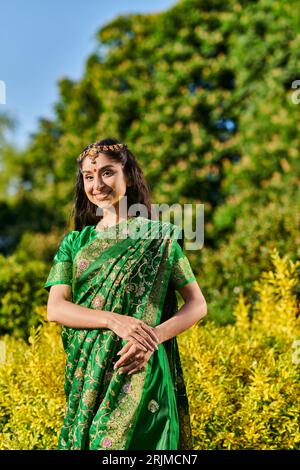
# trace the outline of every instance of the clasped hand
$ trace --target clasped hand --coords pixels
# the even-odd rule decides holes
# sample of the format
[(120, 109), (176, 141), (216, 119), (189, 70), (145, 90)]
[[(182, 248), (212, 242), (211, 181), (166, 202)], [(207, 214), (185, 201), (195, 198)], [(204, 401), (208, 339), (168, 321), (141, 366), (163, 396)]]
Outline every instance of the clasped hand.
[(121, 356), (119, 360), (114, 364), (114, 370), (121, 366), (124, 366), (120, 372), (121, 373), (128, 372), (128, 376), (142, 369), (146, 365), (154, 351), (150, 350), (145, 351), (145, 349), (141, 348), (138, 344), (131, 340), (129, 340), (126, 344), (117, 354)]

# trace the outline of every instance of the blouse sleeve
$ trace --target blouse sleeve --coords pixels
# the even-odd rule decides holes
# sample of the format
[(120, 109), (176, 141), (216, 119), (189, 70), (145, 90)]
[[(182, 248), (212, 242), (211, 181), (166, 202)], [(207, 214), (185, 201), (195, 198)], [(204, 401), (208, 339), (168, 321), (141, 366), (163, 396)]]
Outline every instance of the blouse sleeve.
[(52, 266), (49, 273), (48, 277), (43, 287), (48, 291), (50, 290), (50, 286), (57, 284), (65, 284), (72, 285), (72, 270), (73, 266), (72, 247), (72, 243), (74, 231), (71, 231), (66, 234), (62, 240), (54, 256)]
[(171, 270), (171, 279), (174, 286), (176, 290), (191, 282), (196, 281), (196, 278), (192, 270), (191, 266), (187, 257), (183, 252), (181, 247), (176, 240), (175, 247), (174, 258)]

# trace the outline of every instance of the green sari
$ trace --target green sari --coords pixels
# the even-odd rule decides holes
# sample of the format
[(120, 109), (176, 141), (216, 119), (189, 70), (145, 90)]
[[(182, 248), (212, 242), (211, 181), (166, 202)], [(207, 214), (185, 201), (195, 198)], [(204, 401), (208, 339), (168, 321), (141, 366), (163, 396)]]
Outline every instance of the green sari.
[[(176, 337), (160, 344), (144, 368), (130, 375), (112, 369), (119, 356), (115, 355), (127, 342), (108, 329), (79, 329), (61, 325), (61, 335), (66, 357), (65, 382), (64, 387), (66, 398), (65, 413), (57, 449), (66, 450), (80, 450), (121, 449), (164, 450), (193, 449), (188, 400), (181, 366)], [(97, 232), (93, 225), (86, 226), (80, 231), (70, 231), (63, 238), (54, 257), (52, 266), (44, 287), (48, 290), (55, 284), (69, 284), (72, 289), (72, 303), (94, 309), (105, 310), (135, 317), (154, 327), (176, 314), (178, 307), (175, 290), (196, 279), (187, 258), (183, 253), (183, 232), (179, 227), (168, 222), (147, 219), (140, 216), (131, 218)]]

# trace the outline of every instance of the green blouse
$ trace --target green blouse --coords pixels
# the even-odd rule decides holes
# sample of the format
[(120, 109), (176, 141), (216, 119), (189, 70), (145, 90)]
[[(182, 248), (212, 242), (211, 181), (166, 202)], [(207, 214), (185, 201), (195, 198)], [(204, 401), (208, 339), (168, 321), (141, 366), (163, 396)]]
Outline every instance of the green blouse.
[[(45, 284), (44, 283), (44, 288), (49, 291), (50, 287), (55, 284), (66, 284), (72, 286), (73, 272), (73, 258), (79, 248), (77, 243), (75, 243), (78, 238), (79, 231), (70, 231), (63, 238), (54, 256), (52, 266)], [(184, 253), (179, 243), (175, 241), (174, 257), (171, 272), (171, 281), (175, 289), (177, 290), (191, 282), (196, 281), (196, 278), (193, 272), (189, 261), (187, 257)]]

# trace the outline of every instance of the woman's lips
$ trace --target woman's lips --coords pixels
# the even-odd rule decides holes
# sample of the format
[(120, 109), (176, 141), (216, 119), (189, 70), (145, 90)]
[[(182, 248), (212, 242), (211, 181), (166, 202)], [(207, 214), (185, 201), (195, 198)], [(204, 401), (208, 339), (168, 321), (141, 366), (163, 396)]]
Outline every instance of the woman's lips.
[(102, 194), (96, 195), (95, 196), (98, 200), (102, 200), (107, 198), (108, 196), (109, 198), (110, 192), (109, 194), (103, 195)]

